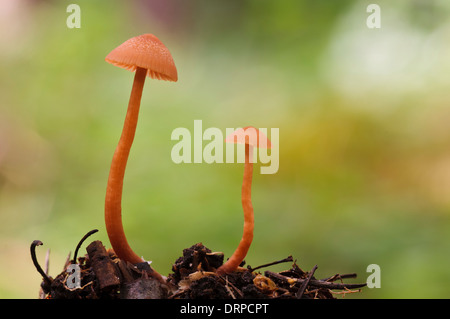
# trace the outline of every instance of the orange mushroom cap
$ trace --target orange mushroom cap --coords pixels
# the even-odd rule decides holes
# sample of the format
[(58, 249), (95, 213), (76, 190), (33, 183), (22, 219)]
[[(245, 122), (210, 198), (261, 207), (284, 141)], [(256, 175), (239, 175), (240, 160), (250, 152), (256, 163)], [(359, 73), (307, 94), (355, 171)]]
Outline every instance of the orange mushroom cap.
[(254, 147), (265, 148), (272, 148), (271, 141), (267, 137), (267, 136), (254, 127), (250, 126), (238, 129), (226, 137), (225, 142), (232, 143), (244, 144), (248, 144)]
[(126, 41), (113, 50), (106, 56), (105, 61), (114, 65), (131, 71), (135, 71), (137, 67), (147, 69), (147, 76), (156, 79), (176, 82), (178, 79), (177, 71), (172, 57), (166, 46), (155, 36), (151, 34), (144, 34), (132, 38)]

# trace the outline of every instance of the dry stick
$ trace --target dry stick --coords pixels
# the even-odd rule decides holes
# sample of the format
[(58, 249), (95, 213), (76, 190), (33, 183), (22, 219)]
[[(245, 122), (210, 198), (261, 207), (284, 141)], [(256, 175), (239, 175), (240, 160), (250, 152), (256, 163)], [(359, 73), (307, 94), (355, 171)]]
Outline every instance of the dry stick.
[(84, 241), (90, 236), (98, 231), (99, 230), (95, 229), (90, 231), (86, 234), (85, 234), (76, 247), (73, 260), (72, 259), (72, 263), (76, 263), (78, 251)]
[[(366, 284), (350, 284), (340, 283), (342, 284), (318, 280), (311, 279), (308, 285), (320, 288), (335, 289), (343, 289), (360, 288), (366, 286)], [(278, 279), (288, 283), (293, 280), (298, 282), (298, 283), (302, 284), (306, 279), (287, 277), (274, 272), (268, 271), (266, 271), (265, 274), (266, 276)]]
[(31, 245), (30, 248), (30, 252), (33, 263), (39, 273), (43, 278), (44, 282), (48, 287), (49, 288), (52, 282), (52, 279), (48, 277), (48, 276), (42, 269), (37, 260), (35, 250), (36, 246), (39, 246), (44, 244), (42, 242), (38, 240), (34, 240)]
[(113, 261), (109, 257), (109, 255), (105, 248), (101, 242), (97, 240), (89, 244), (86, 249), (91, 263), (91, 267), (97, 279), (98, 283), (101, 290), (119, 286), (121, 282), (118, 267), (116, 267)]
[(254, 268), (253, 268), (249, 266), (248, 265), (248, 269), (251, 273), (252, 272), (258, 269), (271, 266), (274, 265), (286, 262), (291, 262), (293, 261), (293, 257), (292, 256), (288, 256), (288, 257), (278, 261), (276, 261), (269, 263), (258, 266)]
[(66, 258), (65, 262), (63, 266), (63, 271), (66, 271), (67, 267), (72, 263), (71, 260), (71, 253), (70, 250)]
[(332, 282), (336, 280), (350, 278), (356, 278), (357, 276), (357, 274), (355, 273), (351, 273), (349, 274), (345, 274), (339, 275), (341, 274), (336, 274), (332, 276), (321, 280), (322, 281)]
[[(225, 275), (225, 279), (223, 276), (219, 275), (217, 275), (222, 282), (224, 282), (226, 286), (231, 286), (239, 295), (242, 299), (244, 296), (244, 295), (240, 289), (239, 289), (234, 285), (230, 282), (228, 281), (228, 277), (229, 276)], [(229, 289), (228, 287), (225, 288)], [(234, 297), (233, 299), (235, 299)]]
[(304, 280), (296, 294), (296, 296), (299, 300), (302, 297), (307, 287), (310, 282), (312, 277), (318, 266), (316, 264), (310, 272), (306, 280)]
[(45, 262), (45, 273), (48, 277), (49, 271), (49, 263), (50, 253), (50, 249), (48, 249), (46, 253)]
[(229, 281), (228, 283), (228, 276), (226, 279), (225, 289), (226, 287), (227, 292), (231, 295), (232, 299), (236, 299), (236, 298), (231, 290), (228, 285)]
[[(50, 253), (50, 249), (47, 249), (46, 255), (45, 258), (45, 273), (48, 277), (49, 271), (49, 263)], [(45, 292), (43, 287), (41, 287), (39, 291), (39, 299), (45, 299), (46, 295), (46, 292)], [(46, 289), (48, 288), (49, 290), (49, 287), (45, 287)], [(44, 284), (47, 286), (48, 286), (48, 284)]]
[(352, 293), (356, 293), (360, 292), (360, 290), (356, 290), (344, 289), (344, 291), (338, 291), (340, 292), (333, 291), (329, 291), (333, 294), (338, 294), (343, 295), (344, 298), (346, 294)]

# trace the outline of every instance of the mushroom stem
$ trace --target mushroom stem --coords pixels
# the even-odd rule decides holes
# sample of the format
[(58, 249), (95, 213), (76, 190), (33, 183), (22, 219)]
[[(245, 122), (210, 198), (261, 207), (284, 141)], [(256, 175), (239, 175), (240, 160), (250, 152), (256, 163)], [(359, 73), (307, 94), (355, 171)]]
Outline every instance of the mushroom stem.
[(244, 173), (241, 196), (243, 210), (244, 212), (244, 225), (242, 238), (237, 248), (231, 257), (227, 261), (227, 262), (217, 269), (217, 273), (221, 275), (233, 272), (243, 261), (249, 249), (253, 239), (254, 221), (254, 212), (251, 200), (251, 190), (253, 170), (253, 162), (252, 158), (253, 152), (253, 145), (245, 144), (245, 160)]
[(111, 165), (107, 186), (105, 205), (105, 220), (108, 236), (113, 249), (117, 256), (121, 259), (135, 264), (144, 261), (131, 248), (128, 243), (124, 232), (121, 215), (121, 206), (123, 183), (124, 175), (129, 154), (133, 141), (137, 124), (141, 98), (147, 70), (143, 68), (137, 67), (135, 75), (127, 112), (122, 133), (114, 154)]

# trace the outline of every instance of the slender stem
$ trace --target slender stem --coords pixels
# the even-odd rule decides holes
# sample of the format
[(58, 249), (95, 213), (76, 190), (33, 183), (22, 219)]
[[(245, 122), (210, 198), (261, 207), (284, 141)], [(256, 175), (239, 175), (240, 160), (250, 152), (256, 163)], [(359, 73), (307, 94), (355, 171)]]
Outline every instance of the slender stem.
[(52, 279), (48, 277), (48, 276), (42, 269), (37, 260), (35, 250), (36, 246), (39, 246), (43, 244), (42, 242), (38, 240), (34, 240), (31, 245), (30, 248), (30, 252), (33, 263), (39, 273), (43, 278), (44, 281), (48, 288), (49, 288), (52, 282)]
[(242, 200), (242, 205), (244, 213), (244, 226), (242, 238), (237, 248), (233, 254), (228, 260), (227, 262), (217, 269), (217, 273), (221, 275), (232, 272), (241, 264), (244, 259), (253, 240), (254, 218), (254, 213), (251, 198), (251, 190), (253, 170), (253, 164), (250, 158), (253, 152), (253, 146), (246, 144), (245, 147), (245, 160), (244, 173), (241, 196)]
[(138, 118), (141, 98), (147, 70), (139, 67), (136, 70), (127, 112), (121, 137), (115, 151), (112, 161), (107, 186), (105, 205), (105, 220), (108, 236), (113, 249), (116, 254), (119, 258), (134, 264), (144, 261), (131, 248), (128, 243), (123, 228), (121, 213), (121, 206), (123, 182), (126, 166), (130, 150), (134, 139)]
[(73, 264), (77, 263), (77, 257), (79, 249), (84, 241), (90, 236), (99, 231), (96, 229), (94, 229), (85, 234), (83, 237), (77, 245), (75, 250), (74, 255), (72, 262)]

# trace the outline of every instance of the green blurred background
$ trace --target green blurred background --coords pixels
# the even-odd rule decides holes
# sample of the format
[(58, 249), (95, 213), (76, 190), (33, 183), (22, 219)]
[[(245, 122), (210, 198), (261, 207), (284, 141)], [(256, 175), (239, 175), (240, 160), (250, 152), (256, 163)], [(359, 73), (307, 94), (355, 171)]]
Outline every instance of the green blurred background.
[[(39, 261), (44, 264), (46, 249), (50, 249), (50, 276), (61, 272), (65, 259), (85, 233), (97, 227), (100, 231), (89, 239), (99, 239), (109, 248), (103, 217), (105, 190), (111, 159), (121, 131), (134, 75), (104, 62), (105, 55), (128, 38), (145, 33), (155, 33), (171, 51), (180, 75), (177, 83), (148, 80), (144, 89), (139, 123), (125, 178), (123, 204), (124, 225), (131, 246), (165, 276), (184, 249), (200, 241), (214, 251), (223, 251), (227, 258), (234, 251), (242, 233), (242, 212), (240, 196), (243, 164), (174, 164), (171, 160), (171, 132), (178, 127), (193, 129), (194, 119), (203, 120), (203, 127), (234, 128), (247, 125), (279, 129), (280, 168), (276, 175), (255, 174), (252, 195), (256, 221), (254, 243), (246, 259), (253, 267), (292, 255), (306, 271), (317, 265), (316, 277), (323, 278), (338, 273), (358, 272), (357, 282), (366, 282), (368, 264), (381, 266), (381, 286), (347, 298), (450, 298), (450, 76), (450, 3), (446, 0), (377, 0), (381, 8), (381, 29), (368, 29), (366, 7), (374, 1), (328, 0), (289, 1), (233, 0), (72, 1), (81, 7), (81, 29), (66, 27), (68, 1), (0, 0), (0, 298), (37, 298), (41, 279), (31, 263), (28, 246), (37, 238), (45, 244), (37, 249)], [(276, 272), (290, 266), (281, 264), (270, 268)]]

